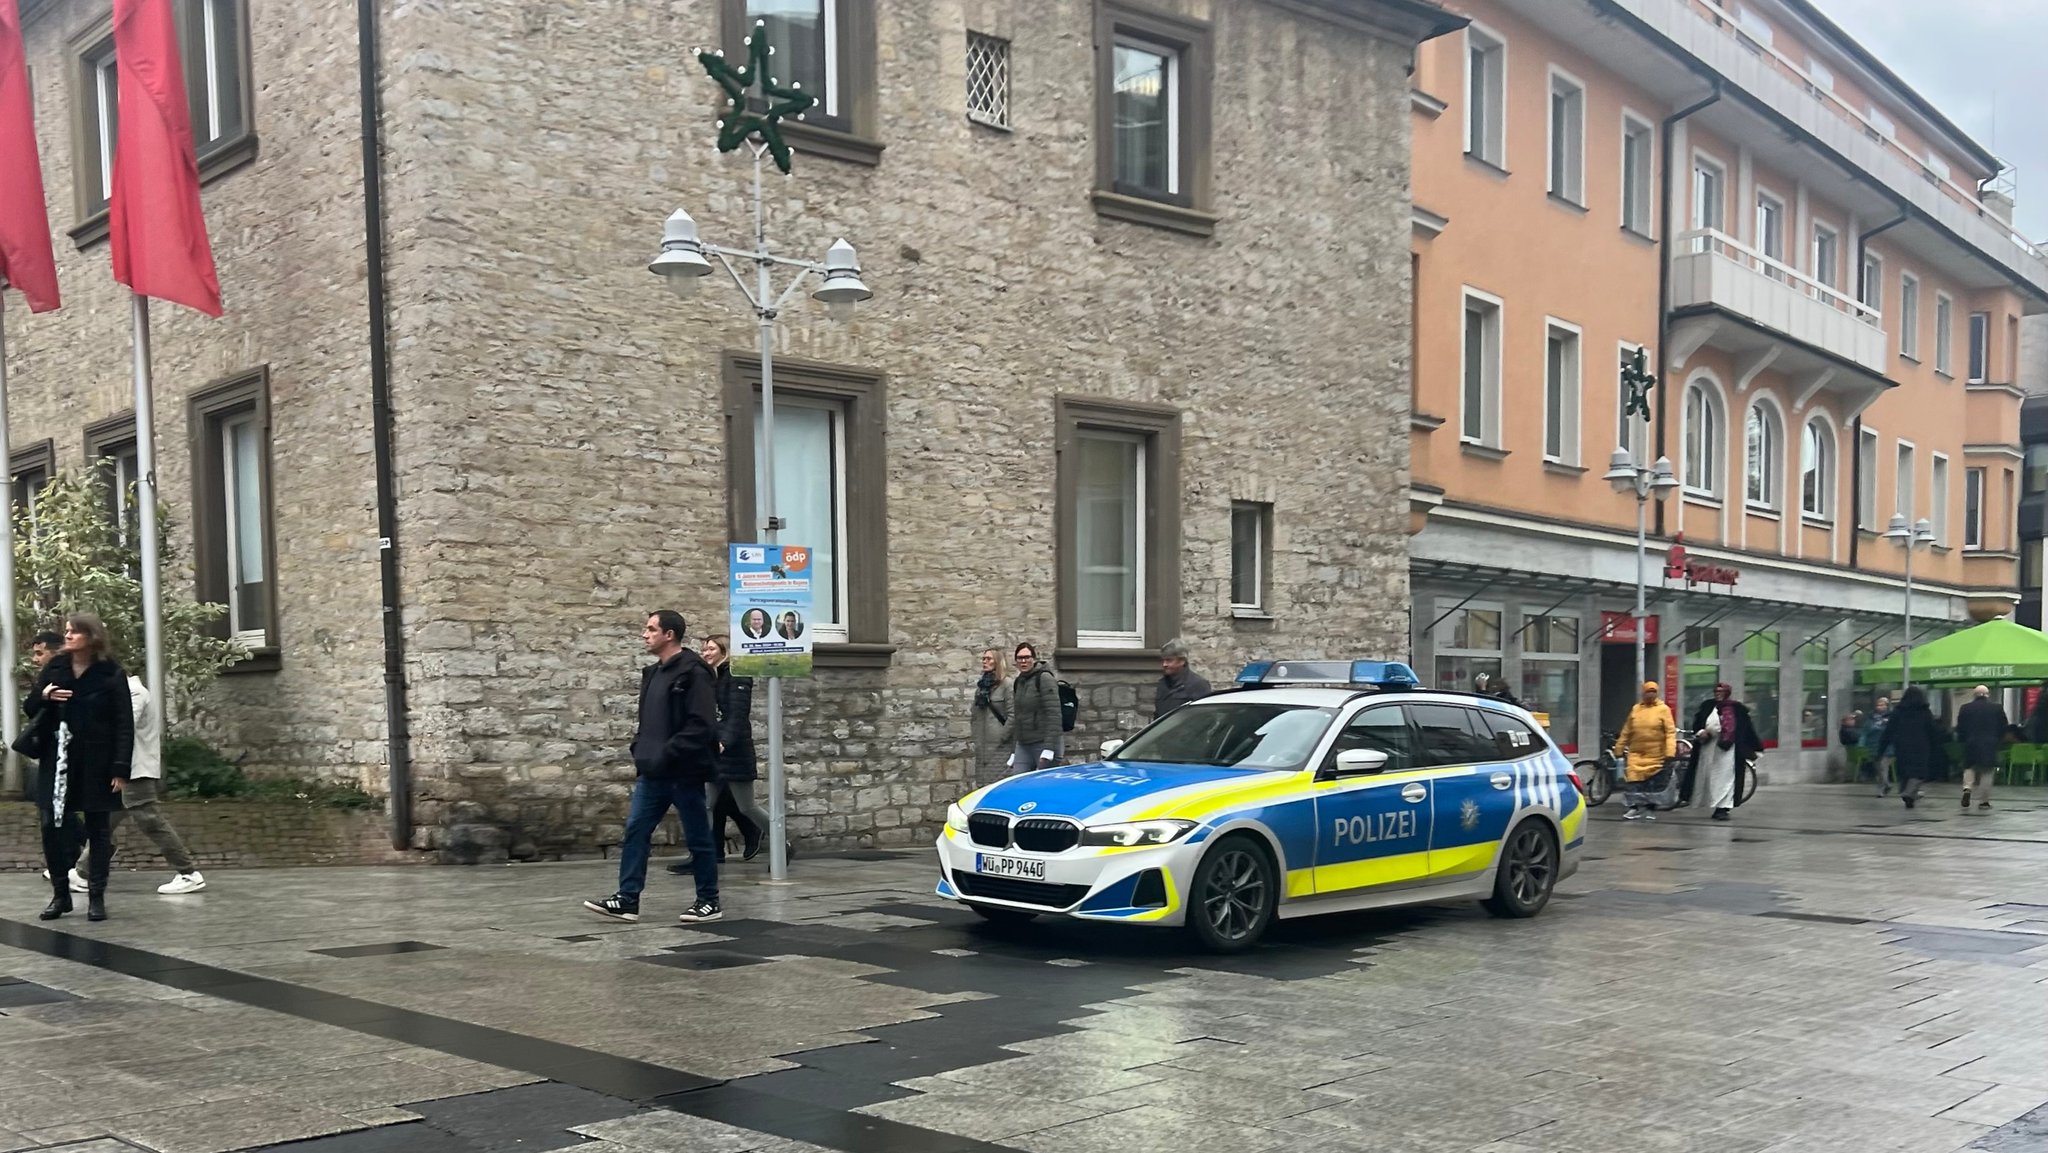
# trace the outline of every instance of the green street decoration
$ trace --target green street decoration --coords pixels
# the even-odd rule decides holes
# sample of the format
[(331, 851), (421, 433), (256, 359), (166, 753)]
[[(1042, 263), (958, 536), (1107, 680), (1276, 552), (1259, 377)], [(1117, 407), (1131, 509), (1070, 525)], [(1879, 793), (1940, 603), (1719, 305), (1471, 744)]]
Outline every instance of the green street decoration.
[[(736, 69), (725, 60), (722, 51), (699, 51), (696, 58), (726, 94), (727, 109), (717, 125), (720, 130), (717, 145), (721, 152), (732, 152), (750, 138), (759, 138), (780, 170), (787, 174), (791, 169), (791, 151), (781, 134), (781, 122), (785, 117), (800, 116), (817, 102), (815, 97), (800, 90), (800, 85), (781, 86), (769, 75), (768, 66), (772, 49), (767, 42), (765, 22), (757, 22), (753, 35), (746, 38), (750, 63)], [(749, 107), (749, 93), (758, 82), (763, 106), (759, 112)]]
[(1647, 421), (1651, 416), (1649, 399), (1650, 391), (1657, 385), (1656, 377), (1647, 371), (1645, 351), (1638, 348), (1622, 370), (1620, 381), (1626, 397), (1624, 417), (1640, 415)]

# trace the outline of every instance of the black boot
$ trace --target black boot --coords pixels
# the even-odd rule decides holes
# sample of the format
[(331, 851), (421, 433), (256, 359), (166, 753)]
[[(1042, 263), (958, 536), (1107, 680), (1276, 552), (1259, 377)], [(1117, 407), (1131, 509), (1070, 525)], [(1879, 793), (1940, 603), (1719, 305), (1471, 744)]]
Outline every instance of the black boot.
[(92, 922), (99, 922), (108, 919), (102, 889), (88, 893), (88, 920)]
[(59, 883), (62, 887), (39, 915), (40, 920), (53, 920), (73, 911), (74, 906), (67, 882), (60, 879)]

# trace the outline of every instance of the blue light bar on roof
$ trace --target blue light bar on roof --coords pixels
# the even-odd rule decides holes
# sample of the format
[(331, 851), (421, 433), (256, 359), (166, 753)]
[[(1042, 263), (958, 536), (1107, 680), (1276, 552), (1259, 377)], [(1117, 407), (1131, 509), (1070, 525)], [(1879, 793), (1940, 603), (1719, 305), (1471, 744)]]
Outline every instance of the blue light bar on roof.
[(1235, 678), (1240, 685), (1321, 685), (1344, 686), (1359, 685), (1390, 689), (1410, 689), (1419, 687), (1419, 680), (1411, 668), (1404, 663), (1372, 660), (1307, 660), (1303, 661), (1266, 661), (1249, 663)]

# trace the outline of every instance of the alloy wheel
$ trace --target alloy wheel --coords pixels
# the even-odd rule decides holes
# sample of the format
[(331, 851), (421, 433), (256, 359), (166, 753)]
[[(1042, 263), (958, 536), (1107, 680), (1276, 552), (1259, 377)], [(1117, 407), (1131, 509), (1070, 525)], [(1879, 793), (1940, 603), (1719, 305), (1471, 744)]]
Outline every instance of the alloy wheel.
[(1217, 862), (1202, 898), (1205, 915), (1217, 936), (1230, 941), (1242, 940), (1256, 925), (1267, 902), (1267, 882), (1261, 862), (1252, 850), (1230, 846)]
[(1555, 861), (1550, 839), (1539, 825), (1529, 824), (1516, 833), (1509, 855), (1509, 889), (1515, 900), (1525, 906), (1534, 904), (1549, 890), (1555, 875)]

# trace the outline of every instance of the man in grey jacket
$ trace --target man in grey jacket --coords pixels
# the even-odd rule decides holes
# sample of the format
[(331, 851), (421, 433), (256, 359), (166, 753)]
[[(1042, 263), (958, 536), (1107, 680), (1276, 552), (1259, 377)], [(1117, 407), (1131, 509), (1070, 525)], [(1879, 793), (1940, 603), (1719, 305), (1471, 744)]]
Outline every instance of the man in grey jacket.
[(1189, 668), (1187, 646), (1177, 638), (1162, 646), (1160, 652), (1163, 675), (1157, 685), (1155, 699), (1155, 718), (1163, 716), (1182, 705), (1209, 695), (1212, 691), (1210, 684)]

